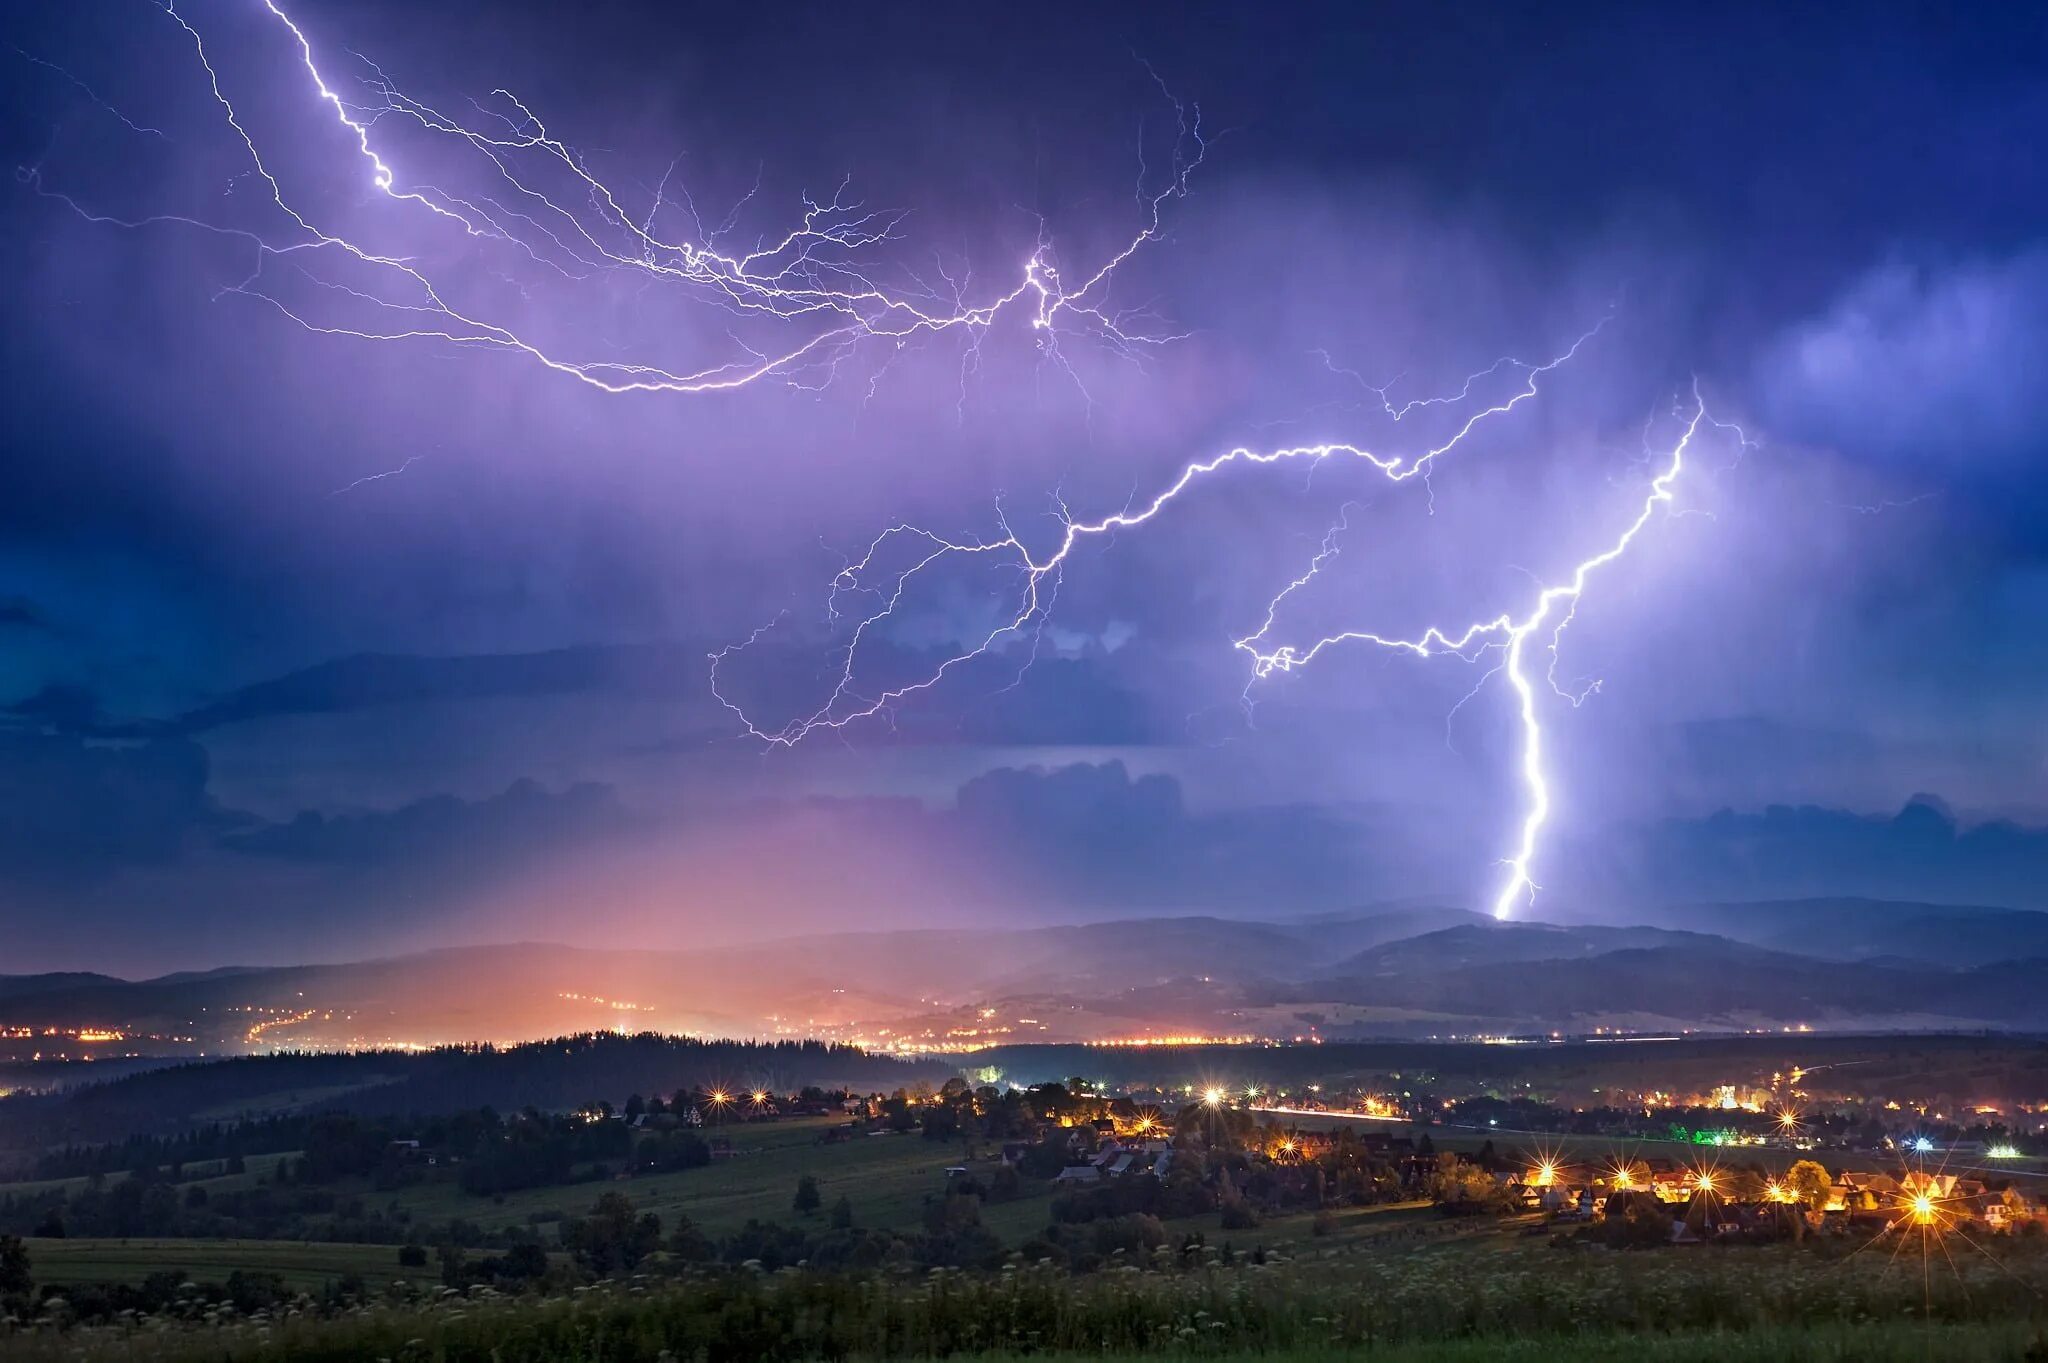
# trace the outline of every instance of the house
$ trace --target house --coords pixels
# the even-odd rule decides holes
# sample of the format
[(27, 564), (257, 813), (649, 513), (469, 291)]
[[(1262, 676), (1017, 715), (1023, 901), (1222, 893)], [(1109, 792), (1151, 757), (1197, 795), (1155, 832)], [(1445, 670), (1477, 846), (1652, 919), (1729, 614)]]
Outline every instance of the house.
[(2013, 1232), (2033, 1221), (2048, 1221), (2048, 1205), (2030, 1197), (2015, 1187), (2009, 1186), (2000, 1192), (1986, 1197), (1980, 1215), (1987, 1229), (2000, 1232)]
[(1825, 1206), (1825, 1210), (1862, 1211), (1879, 1210), (1894, 1207), (1908, 1194), (1900, 1180), (1888, 1174), (1844, 1171), (1832, 1187)]
[(1590, 1219), (1596, 1202), (1590, 1186), (1571, 1186), (1561, 1182), (1534, 1188), (1537, 1207), (1557, 1218), (1569, 1220)]
[(1063, 1168), (1053, 1181), (1057, 1183), (1090, 1183), (1100, 1181), (1103, 1171), (1095, 1165), (1072, 1165)]
[(1643, 1189), (1618, 1189), (1607, 1195), (1602, 1206), (1602, 1215), (1608, 1218), (1626, 1217), (1632, 1209), (1642, 1214), (1667, 1215), (1665, 1205), (1654, 1193)]

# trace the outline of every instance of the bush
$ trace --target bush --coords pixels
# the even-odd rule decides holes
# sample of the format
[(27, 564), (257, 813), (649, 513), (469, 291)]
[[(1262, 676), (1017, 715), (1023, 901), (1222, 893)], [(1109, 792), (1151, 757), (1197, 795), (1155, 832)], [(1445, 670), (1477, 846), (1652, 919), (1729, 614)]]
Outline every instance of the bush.
[(717, 1247), (694, 1223), (688, 1216), (679, 1213), (677, 1223), (668, 1240), (666, 1247), (668, 1252), (684, 1262), (697, 1263), (714, 1261), (717, 1257)]
[(1669, 1243), (1672, 1235), (1672, 1217), (1661, 1208), (1637, 1200), (1631, 1202), (1623, 1214), (1608, 1216), (1602, 1227), (1604, 1241), (1614, 1248), (1656, 1248)]
[(723, 1243), (720, 1256), (725, 1263), (735, 1266), (757, 1261), (762, 1268), (772, 1271), (787, 1266), (792, 1266), (808, 1257), (809, 1245), (803, 1232), (796, 1228), (751, 1219)]
[(1223, 1206), (1221, 1214), (1221, 1225), (1223, 1230), (1246, 1230), (1259, 1227), (1260, 1219), (1256, 1211), (1248, 1204), (1242, 1201), (1235, 1201)]
[(579, 1222), (563, 1224), (562, 1242), (575, 1256), (579, 1264), (592, 1273), (605, 1274), (630, 1271), (659, 1246), (661, 1239), (659, 1218), (650, 1213), (635, 1216), (632, 1202), (616, 1191), (599, 1195), (590, 1216)]
[(423, 1246), (416, 1244), (406, 1244), (399, 1248), (397, 1256), (399, 1265), (406, 1268), (423, 1268), (427, 1262), (427, 1253)]
[(21, 1238), (9, 1235), (0, 1237), (0, 1297), (27, 1294), (32, 1286), (31, 1263), (25, 1244)]
[(987, 1195), (990, 1202), (1008, 1202), (1022, 1195), (1022, 1179), (1016, 1167), (1006, 1164), (996, 1170), (990, 1177)]
[(1093, 1242), (1096, 1252), (1106, 1257), (1119, 1251), (1133, 1257), (1144, 1254), (1166, 1242), (1166, 1235), (1163, 1225), (1156, 1217), (1143, 1213), (1134, 1213), (1109, 1218), (1096, 1222), (1093, 1228)]
[(1023, 1176), (1041, 1179), (1055, 1178), (1068, 1162), (1069, 1150), (1064, 1136), (1052, 1136), (1024, 1150), (1017, 1166)]
[(1026, 1263), (1045, 1263), (1064, 1268), (1069, 1262), (1068, 1251), (1062, 1246), (1040, 1235), (1027, 1240), (1020, 1246), (1019, 1253)]

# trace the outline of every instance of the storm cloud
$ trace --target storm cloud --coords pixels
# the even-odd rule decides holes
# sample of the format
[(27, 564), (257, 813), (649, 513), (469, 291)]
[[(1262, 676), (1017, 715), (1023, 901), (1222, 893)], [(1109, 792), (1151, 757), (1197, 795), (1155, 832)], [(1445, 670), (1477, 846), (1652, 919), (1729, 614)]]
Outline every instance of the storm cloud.
[[(1676, 503), (1588, 593), (1561, 644), (1546, 716), (1557, 806), (1541, 874), (1559, 904), (1859, 889), (2014, 899), (2038, 866), (2048, 664), (2048, 402), (2040, 13), (1978, 6), (1966, 22), (1902, 7), (1683, 15), (1620, 5), (1476, 15), (1425, 6), (819, 13), (773, 14), (309, 2), (293, 11), (348, 82), (369, 68), (448, 109), (512, 88), (631, 200), (673, 227), (768, 242), (835, 185), (887, 218), (869, 264), (889, 288), (982, 297), (1042, 247), (1076, 271), (1130, 240), (1185, 128), (1165, 89), (1202, 112), (1208, 153), (1104, 302), (1171, 341), (1042, 336), (1021, 310), (970, 345), (953, 333), (859, 346), (828, 365), (723, 393), (605, 395), (502, 345), (360, 340), (362, 260), (251, 250), (279, 218), (177, 25), (152, 7), (10, 10), (0, 129), (14, 177), (0, 224), (0, 926), (36, 946), (18, 965), (101, 965), (117, 946), (164, 968), (383, 945), (605, 931), (662, 943), (869, 923), (1052, 921), (1160, 907), (1281, 915), (1405, 895), (1483, 901), (1520, 810), (1514, 709), (1491, 654), (1423, 659), (1350, 644), (1255, 684), (1237, 638), (1416, 629), (1517, 611), (1626, 523), (1695, 392), (1714, 414)], [(191, 13), (288, 192), (550, 346), (631, 365), (747, 353), (779, 322), (397, 211), (259, 8)], [(986, 554), (919, 578), (887, 622), (860, 625), (887, 597), (834, 587), (892, 525), (1045, 550), (1069, 519), (1143, 505), (1194, 458), (1341, 438), (1411, 460), (1459, 430), (1461, 385), (1486, 403), (1585, 336), (1540, 392), (1402, 487), (1344, 461), (1229, 470), (1150, 525), (1093, 540), (1046, 583), (1049, 612), (1010, 634), (1020, 576)], [(987, 654), (868, 718), (785, 749), (757, 738), (834, 700), (852, 709), (993, 637)], [(414, 136), (405, 167), (475, 201), (506, 192), (489, 168)]]

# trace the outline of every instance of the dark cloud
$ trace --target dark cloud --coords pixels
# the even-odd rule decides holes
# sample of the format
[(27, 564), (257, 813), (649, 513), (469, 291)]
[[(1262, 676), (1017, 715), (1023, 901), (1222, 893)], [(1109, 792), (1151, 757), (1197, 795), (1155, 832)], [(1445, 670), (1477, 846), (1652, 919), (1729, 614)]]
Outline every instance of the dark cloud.
[(1917, 796), (1893, 815), (1866, 815), (1836, 808), (1773, 806), (1756, 813), (1721, 812), (1703, 819), (1665, 821), (1631, 830), (1618, 830), (1604, 845), (1579, 847), (1565, 865), (1577, 884), (1564, 892), (1590, 902), (1625, 905), (1631, 896), (1658, 902), (1706, 898), (1765, 899), (1846, 895), (1940, 903), (2048, 907), (2048, 828), (2031, 828), (2003, 820), (1964, 825), (1939, 797)]
[(346, 713), (387, 706), (493, 698), (564, 696), (604, 689), (619, 689), (657, 673), (675, 677), (686, 660), (669, 650), (581, 647), (530, 653), (440, 657), (375, 654), (339, 658), (246, 687), (171, 720), (166, 727), (181, 733), (199, 733), (226, 725), (265, 717)]
[[(2034, 834), (1964, 818), (1947, 833), (1853, 815), (1934, 788), (1968, 812), (2038, 807), (2048, 596), (2048, 392), (2044, 20), (2039, 6), (1491, 9), (1329, 5), (772, 11), (368, 1), (299, 16), (351, 79), (355, 52), (446, 109), (509, 87), (607, 176), (643, 195), (671, 168), (713, 220), (745, 197), (733, 240), (775, 235), (804, 191), (838, 183), (897, 222), (875, 265), (891, 279), (996, 281), (1045, 235), (1067, 268), (1129, 238), (1141, 152), (1155, 177), (1171, 113), (1135, 52), (1227, 134), (1104, 302), (1160, 314), (1179, 342), (1127, 351), (1013, 326), (849, 354), (828, 388), (612, 398), (499, 350), (314, 334), (232, 288), (253, 266), (246, 240), (89, 223), (53, 193), (121, 217), (168, 212), (283, 231), (177, 28), (154, 6), (7, 7), (5, 39), (77, 73), (122, 119), (39, 65), (0, 85), (0, 153), (34, 170), (0, 207), (0, 741), (0, 868), (19, 880), (104, 887), (38, 911), (45, 941), (76, 920), (80, 954), (132, 931), (175, 950), (293, 949), (292, 931), (503, 934), (512, 889), (532, 885), (528, 935), (579, 932), (585, 904), (633, 901), (648, 934), (800, 929), (852, 915), (1033, 917), (1189, 905), (1278, 913), (1399, 892), (1483, 900), (1517, 813), (1512, 722), (1498, 677), (1446, 720), (1485, 669), (1348, 648), (1249, 691), (1239, 638), (1307, 566), (1348, 504), (1342, 554), (1278, 613), (1288, 636), (1491, 617), (1604, 540), (1642, 492), (1644, 452), (1694, 382), (1757, 443), (1704, 447), (1681, 504), (1590, 592), (1559, 652), (1563, 679), (1602, 678), (1584, 707), (1548, 704), (1559, 797), (1551, 882), (1660, 898), (1866, 886), (2027, 895)], [(1605, 316), (1601, 336), (1532, 403), (1402, 490), (1349, 468), (1239, 470), (1150, 527), (1093, 542), (1062, 574), (1053, 620), (869, 721), (787, 751), (744, 742), (708, 690), (706, 653), (778, 622), (719, 676), (766, 728), (809, 712), (842, 681), (847, 633), (879, 597), (827, 587), (889, 525), (1050, 544), (1061, 518), (1140, 504), (1190, 460), (1240, 445), (1346, 438), (1412, 454), (1457, 425), (1444, 407), (1391, 421), (1377, 393), (1444, 394), (1504, 353), (1547, 356)], [(775, 327), (681, 296), (558, 272), (365, 193), (360, 157), (261, 6), (193, 16), (290, 193), (562, 348), (677, 365)], [(847, 692), (872, 697), (1001, 626), (1018, 585), (1013, 563), (924, 580), (895, 622), (870, 631)], [(340, 253), (264, 262), (263, 282), (323, 316), (361, 317), (352, 300), (287, 267), (361, 284)], [(451, 192), (501, 193), (494, 168), (380, 126)]]
[(2036, 461), (2048, 442), (2048, 395), (2037, 378), (2048, 366), (2048, 248), (2037, 246), (2009, 257), (1933, 263), (1891, 260), (1853, 282), (1816, 317), (1798, 324), (1760, 356), (1758, 377), (1774, 427), (1785, 436), (1933, 466), (1938, 473), (2011, 469), (2018, 460)]
[(1, 711), (17, 720), (71, 734), (94, 733), (107, 727), (98, 693), (86, 686), (53, 681)]
[(24, 597), (0, 597), (0, 629), (16, 629), (54, 635), (63, 633), (58, 626), (32, 601)]
[(954, 824), (968, 846), (1064, 903), (1108, 912), (1127, 907), (1217, 909), (1268, 913), (1283, 905), (1296, 912), (1352, 905), (1405, 892), (1444, 890), (1444, 872), (1432, 867), (1432, 838), (1387, 812), (1310, 806), (1253, 806), (1198, 814), (1187, 809), (1180, 782), (1164, 774), (1132, 777), (1123, 762), (989, 771), (961, 786), (951, 816), (933, 816), (941, 825)]
[(135, 744), (88, 743), (69, 735), (0, 731), (0, 874), (19, 884), (103, 878), (137, 866), (154, 866), (176, 861), (209, 836), (235, 827), (242, 820), (218, 808), (207, 792), (208, 758), (204, 749), (186, 740), (167, 739)]
[(553, 793), (530, 781), (520, 781), (496, 795), (472, 802), (441, 794), (393, 810), (331, 815), (307, 810), (288, 822), (254, 828), (223, 838), (223, 846), (242, 853), (358, 869), (390, 866), (416, 872), (456, 861), (486, 866), (543, 856), (589, 839), (616, 835), (630, 824), (612, 789), (591, 782)]

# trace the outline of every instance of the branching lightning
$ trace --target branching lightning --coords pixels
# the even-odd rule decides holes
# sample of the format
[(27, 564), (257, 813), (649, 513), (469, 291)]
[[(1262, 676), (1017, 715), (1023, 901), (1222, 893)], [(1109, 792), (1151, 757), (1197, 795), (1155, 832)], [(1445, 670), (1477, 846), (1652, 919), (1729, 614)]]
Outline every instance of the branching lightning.
[[(1450, 438), (1413, 456), (1382, 454), (1345, 442), (1255, 450), (1241, 446), (1189, 465), (1150, 501), (1092, 520), (1076, 520), (1060, 509), (1062, 530), (1051, 550), (1035, 554), (998, 511), (1001, 534), (986, 539), (953, 539), (907, 523), (890, 526), (831, 580), (826, 613), (835, 624), (849, 621), (831, 691), (816, 708), (769, 728), (758, 723), (719, 686), (720, 666), (762, 640), (774, 622), (710, 656), (712, 691), (754, 739), (790, 747), (822, 731), (837, 731), (876, 717), (889, 718), (899, 705), (939, 685), (949, 674), (998, 649), (1006, 640), (1042, 629), (1064, 567), (1079, 544), (1148, 524), (1197, 486), (1227, 468), (1356, 460), (1394, 485), (1423, 478), (1435, 461), (1451, 453), (1478, 428), (1537, 396), (1542, 378), (1571, 360), (1594, 335), (1590, 332), (1548, 363), (1501, 360), (1448, 397), (1384, 405), (1396, 421), (1419, 407), (1467, 401), (1480, 377), (1507, 369), (1521, 374), (1522, 382), (1509, 396), (1473, 411)], [(1592, 580), (1622, 558), (1659, 512), (1673, 506), (1689, 452), (1703, 425), (1716, 425), (1695, 387), (1679, 436), (1662, 458), (1635, 513), (1606, 545), (1580, 561), (1562, 581), (1540, 584), (1526, 605), (1457, 625), (1433, 625), (1409, 638), (1352, 628), (1299, 644), (1271, 642), (1282, 603), (1309, 585), (1336, 554), (1352, 508), (1348, 504), (1305, 571), (1277, 590), (1255, 630), (1232, 641), (1251, 661), (1250, 684), (1307, 666), (1336, 645), (1361, 644), (1425, 659), (1448, 654), (1468, 661), (1497, 650), (1500, 664), (1481, 680), (1505, 673), (1514, 698), (1519, 734), (1518, 770), (1523, 810), (1492, 908), (1503, 919), (1537, 893), (1533, 867), (1554, 800), (1546, 770), (1542, 696), (1545, 692), (1577, 707), (1599, 684), (1568, 691), (1555, 679), (1559, 647)], [(855, 677), (863, 648), (898, 610), (915, 579), (946, 560), (988, 558), (1018, 572), (1018, 594), (995, 627), (911, 681), (864, 692)], [(908, 566), (882, 566), (899, 546), (908, 546)]]
[[(280, 0), (258, 0), (278, 54), (276, 69), (333, 117), (372, 209), (373, 232), (412, 231), (399, 251), (309, 205), (332, 199), (287, 188), (299, 178), (265, 143), (201, 30), (170, 0), (161, 9), (189, 49), (259, 193), (261, 222), (224, 222), (172, 211), (127, 217), (87, 207), (33, 165), (17, 172), (23, 183), (95, 223), (132, 228), (174, 225), (216, 234), (254, 250), (251, 270), (221, 292), (259, 300), (308, 332), (386, 343), (424, 343), (498, 351), (605, 393), (708, 393), (768, 382), (820, 388), (866, 347), (882, 353), (869, 390), (904, 346), (943, 333), (960, 337), (962, 386), (991, 330), (1006, 316), (1025, 320), (1041, 357), (1080, 381), (1060, 349), (1063, 335), (1083, 336), (1130, 360), (1178, 336), (1112, 300), (1115, 272), (1162, 235), (1168, 205), (1184, 194), (1206, 151), (1199, 110), (1167, 95), (1177, 116), (1169, 165), (1149, 183), (1141, 152), (1137, 227), (1098, 261), (1066, 270), (1044, 223), (1015, 276), (977, 297), (971, 272), (938, 262), (935, 284), (894, 266), (906, 284), (885, 283), (877, 257), (898, 240), (904, 214), (865, 208), (840, 185), (830, 196), (806, 197), (796, 223), (743, 249), (726, 245), (753, 193), (710, 228), (668, 170), (652, 188), (613, 185), (520, 99), (502, 88), (461, 118), (404, 92), (371, 61), (354, 80), (340, 80)], [(1064, 569), (1079, 546), (1148, 524), (1224, 472), (1349, 461), (1395, 486), (1419, 480), (1433, 504), (1432, 468), (1481, 428), (1514, 413), (1591, 340), (1598, 327), (1546, 362), (1501, 358), (1448, 393), (1396, 402), (1387, 387), (1360, 383), (1395, 424), (1419, 411), (1472, 411), (1437, 445), (1393, 455), (1345, 442), (1233, 448), (1187, 465), (1152, 498), (1088, 520), (1059, 507), (1056, 542), (1034, 551), (997, 506), (997, 534), (963, 540), (903, 522), (886, 528), (830, 581), (825, 613), (844, 634), (823, 701), (782, 723), (759, 722), (721, 686), (721, 667), (768, 636), (774, 621), (709, 657), (712, 692), (753, 738), (777, 748), (881, 718), (1014, 639), (1028, 639), (1027, 669), (1053, 609)], [(1634, 515), (1558, 581), (1536, 581), (1533, 598), (1465, 622), (1435, 624), (1410, 637), (1352, 628), (1297, 642), (1278, 641), (1282, 608), (1339, 555), (1354, 507), (1348, 503), (1306, 568), (1272, 595), (1255, 629), (1231, 642), (1249, 661), (1248, 689), (1350, 643), (1426, 660), (1443, 655), (1495, 663), (1459, 704), (1503, 674), (1515, 702), (1521, 811), (1492, 908), (1503, 918), (1537, 893), (1533, 871), (1553, 804), (1543, 719), (1551, 698), (1579, 706), (1600, 684), (1568, 688), (1557, 680), (1559, 649), (1590, 584), (1622, 559), (1659, 513), (1673, 508), (1692, 444), (1710, 418), (1696, 388), (1678, 440), (1657, 459)], [(489, 262), (507, 258), (531, 280), (571, 287), (624, 281), (710, 307), (748, 329), (710, 358), (597, 358), (430, 262), (466, 243), (487, 274), (527, 291)], [(874, 689), (859, 679), (860, 666), (923, 575), (962, 560), (1009, 570), (1018, 585), (989, 629), (913, 679)], [(462, 155), (481, 175), (458, 192), (408, 172), (413, 137)], [(417, 457), (336, 488), (336, 494), (403, 472)], [(1504, 373), (1520, 380), (1503, 398), (1473, 396)], [(284, 291), (278, 276), (312, 285), (311, 305)], [(166, 138), (160, 130), (113, 112), (136, 133)], [(50, 67), (112, 110), (69, 72)]]
[[(618, 277), (667, 288), (767, 330), (767, 339), (731, 337), (735, 352), (698, 364), (584, 357), (478, 304), (457, 304), (454, 285), (435, 277), (417, 249), (398, 254), (365, 244), (288, 195), (280, 161), (266, 156), (201, 32), (171, 0), (162, 9), (190, 45), (210, 92), (282, 222), (273, 232), (167, 212), (129, 219), (90, 209), (48, 183), (42, 166), (21, 167), (19, 179), (96, 223), (131, 227), (178, 224), (245, 241), (258, 252), (250, 275), (222, 291), (259, 299), (310, 332), (384, 342), (431, 342), (504, 351), (605, 392), (696, 393), (732, 389), (771, 379), (806, 388), (823, 386), (867, 342), (893, 353), (919, 337), (957, 331), (965, 337), (963, 369), (976, 360), (984, 336), (1006, 314), (1026, 316), (1042, 358), (1073, 372), (1059, 348), (1062, 334), (1086, 335), (1128, 359), (1177, 336), (1147, 327), (1145, 314), (1112, 303), (1115, 270), (1161, 235), (1166, 205), (1183, 194), (1205, 151), (1198, 108), (1172, 100), (1178, 123), (1164, 183), (1140, 189), (1141, 223), (1122, 245), (1088, 268), (1067, 272), (1042, 222), (1035, 246), (1008, 287), (970, 302), (967, 275), (939, 266), (940, 284), (884, 285), (862, 255), (897, 239), (902, 213), (870, 210), (847, 198), (844, 183), (828, 198), (805, 197), (797, 224), (742, 251), (722, 247), (751, 191), (721, 225), (707, 231), (687, 193), (671, 196), (667, 173), (651, 191), (616, 190), (513, 93), (496, 89), (474, 125), (405, 93), (366, 60), (367, 75), (345, 87), (330, 76), (308, 35), (277, 0), (261, 0), (296, 77), (334, 116), (352, 144), (368, 190), (433, 227), (515, 255), (523, 266), (571, 284)], [(475, 155), (486, 185), (460, 193), (407, 177), (387, 130), (395, 122)], [(322, 291), (372, 313), (372, 323), (315, 315), (267, 283), (266, 266), (290, 257), (302, 273), (324, 256), (367, 272), (366, 287), (307, 275)], [(696, 235), (674, 236), (660, 227), (664, 217), (688, 217)]]

